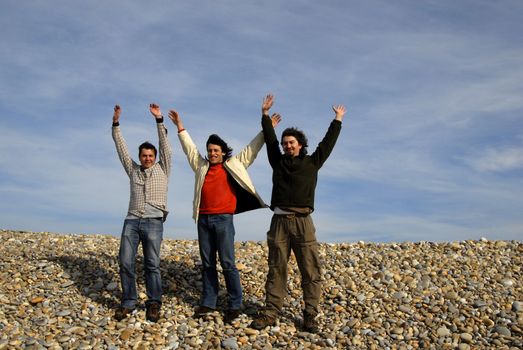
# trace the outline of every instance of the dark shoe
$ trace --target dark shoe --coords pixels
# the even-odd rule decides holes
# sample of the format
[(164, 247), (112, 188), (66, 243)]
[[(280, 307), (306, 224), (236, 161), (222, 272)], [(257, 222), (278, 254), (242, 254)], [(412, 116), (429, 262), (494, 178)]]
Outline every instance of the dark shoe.
[(118, 306), (114, 313), (114, 317), (117, 321), (121, 321), (134, 311), (134, 309), (130, 309), (120, 306)]
[(306, 332), (313, 333), (317, 333), (319, 332), (318, 323), (316, 320), (315, 316), (304, 313), (304, 318), (303, 327)]
[(241, 313), (239, 309), (229, 309), (225, 311), (224, 318), (224, 322), (226, 323), (230, 323), (240, 315)]
[(276, 324), (276, 318), (272, 316), (265, 314), (260, 314), (256, 316), (256, 317), (251, 323), (249, 327), (257, 330), (261, 330), (267, 327), (268, 326), (272, 326)]
[(146, 318), (147, 320), (152, 322), (156, 322), (159, 320), (160, 316), (160, 310), (161, 306), (160, 303), (154, 302), (149, 304), (148, 304), (146, 308)]
[(194, 318), (201, 318), (205, 316), (207, 314), (215, 311), (214, 309), (204, 306), (198, 306), (195, 310), (193, 317)]

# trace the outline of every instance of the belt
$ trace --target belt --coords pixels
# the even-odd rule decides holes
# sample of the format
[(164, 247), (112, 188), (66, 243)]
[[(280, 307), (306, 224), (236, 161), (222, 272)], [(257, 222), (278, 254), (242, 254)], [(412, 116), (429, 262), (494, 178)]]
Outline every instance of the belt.
[(291, 213), (287, 214), (275, 214), (275, 215), (280, 217), (284, 217), (288, 219), (292, 219), (298, 217), (305, 217), (309, 216), (309, 214), (295, 213)]

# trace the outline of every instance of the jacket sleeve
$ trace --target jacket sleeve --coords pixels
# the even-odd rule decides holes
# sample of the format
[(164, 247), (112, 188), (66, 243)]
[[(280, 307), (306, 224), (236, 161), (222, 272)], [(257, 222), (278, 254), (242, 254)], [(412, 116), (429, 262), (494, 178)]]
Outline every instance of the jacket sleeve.
[(202, 163), (206, 162), (205, 158), (200, 154), (197, 148), (189, 134), (187, 130), (182, 130), (178, 135), (182, 149), (186, 156), (190, 166), (195, 173), (202, 165)]
[(264, 138), (263, 133), (261, 130), (251, 141), (248, 145), (243, 148), (235, 157), (239, 161), (240, 161), (245, 168), (247, 168), (253, 163), (264, 144)]
[(318, 169), (322, 166), (327, 159), (331, 153), (336, 143), (338, 137), (341, 130), (341, 122), (337, 120), (333, 120), (330, 124), (326, 134), (323, 139), (318, 145), (316, 149), (311, 156), (314, 163)]
[(128, 151), (128, 148), (119, 126), (112, 126), (112, 136), (115, 143), (116, 149), (120, 160), (123, 166), (126, 173), (130, 176), (132, 172), (133, 165), (133, 161)]
[(167, 130), (163, 123), (157, 123), (158, 134), (159, 140), (159, 152), (160, 158), (159, 163), (165, 173), (169, 178), (172, 164), (172, 149), (167, 137)]
[(262, 116), (262, 128), (265, 142), (267, 147), (267, 151), (269, 162), (273, 168), (279, 161), (282, 155), (280, 149), (277, 137), (270, 117), (268, 116)]

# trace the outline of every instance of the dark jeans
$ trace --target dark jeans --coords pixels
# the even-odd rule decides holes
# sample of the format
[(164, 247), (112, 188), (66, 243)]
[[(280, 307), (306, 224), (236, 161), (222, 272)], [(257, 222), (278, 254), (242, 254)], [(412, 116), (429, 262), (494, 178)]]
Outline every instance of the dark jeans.
[(120, 273), (122, 292), (122, 299), (121, 306), (131, 309), (135, 308), (137, 301), (136, 278), (135, 266), (138, 247), (141, 241), (144, 258), (144, 264), (146, 291), (148, 299), (146, 303), (156, 302), (161, 303), (162, 292), (160, 266), (160, 248), (163, 235), (163, 222), (161, 218), (144, 218), (140, 219), (125, 219), (121, 237), (119, 256)]
[(318, 245), (315, 234), (315, 228), (311, 216), (273, 215), (267, 238), (269, 253), (268, 261), (269, 269), (266, 284), (266, 313), (276, 317), (282, 309), (284, 299), (287, 294), (287, 267), (291, 249), (294, 253), (301, 275), (301, 284), (305, 306), (305, 312), (313, 316), (317, 315), (319, 302), (321, 294), (321, 273), (320, 260), (318, 252)]
[(242, 290), (239, 273), (236, 267), (235, 260), (234, 241), (235, 231), (233, 221), (233, 215), (227, 214), (221, 214), (219, 215), (200, 215), (197, 226), (198, 230), (199, 249), (202, 262), (202, 273), (203, 287), (200, 305), (212, 308), (216, 308), (219, 287), (219, 283), (216, 265), (216, 254), (218, 254), (223, 273), (228, 294), (228, 309), (240, 309), (242, 302)]

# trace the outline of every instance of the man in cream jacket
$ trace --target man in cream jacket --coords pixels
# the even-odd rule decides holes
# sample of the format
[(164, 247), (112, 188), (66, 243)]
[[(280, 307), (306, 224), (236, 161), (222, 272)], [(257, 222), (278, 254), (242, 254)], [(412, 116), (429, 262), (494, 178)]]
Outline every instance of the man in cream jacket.
[[(177, 127), (179, 139), (183, 150), (187, 157), (190, 166), (195, 173), (195, 179), (193, 209), (193, 217), (197, 225), (200, 257), (202, 261), (202, 274), (203, 288), (199, 305), (195, 310), (194, 317), (199, 318), (216, 309), (219, 286), (218, 276), (216, 266), (216, 257), (218, 253), (226, 285), (228, 297), (228, 306), (224, 313), (224, 322), (229, 323), (240, 315), (240, 310), (242, 303), (242, 289), (239, 274), (235, 263), (234, 240), (235, 231), (233, 221), (233, 215), (250, 210), (267, 207), (256, 190), (248, 173), (247, 169), (253, 162), (264, 143), (264, 137), (261, 130), (256, 136), (246, 147), (237, 154), (232, 157), (232, 150), (225, 141), (215, 134), (210, 135), (206, 143), (207, 153), (206, 158), (200, 153), (184, 126), (180, 117), (176, 111), (170, 110), (169, 116)], [(282, 117), (275, 113), (272, 117), (274, 127), (278, 124)]]

